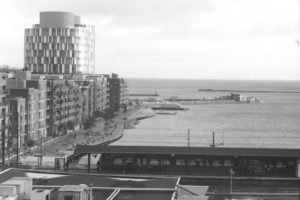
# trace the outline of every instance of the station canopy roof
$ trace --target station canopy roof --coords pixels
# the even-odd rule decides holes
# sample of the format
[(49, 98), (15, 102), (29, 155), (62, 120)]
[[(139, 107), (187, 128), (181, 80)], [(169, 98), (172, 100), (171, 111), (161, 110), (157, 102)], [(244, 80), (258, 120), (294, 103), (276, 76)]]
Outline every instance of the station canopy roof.
[(242, 133), (238, 132), (234, 133), (229, 132), (221, 133), (215, 132), (215, 147), (211, 148), (213, 141), (212, 132), (201, 132), (193, 130), (189, 132), (185, 130), (158, 130), (154, 129), (148, 130), (131, 129), (124, 131), (122, 138), (108, 145), (77, 145), (74, 153), (90, 153), (94, 154), (109, 153), (151, 154), (165, 154), (170, 155), (174, 154), (195, 155), (211, 155), (234, 156), (263, 156), (286, 157), (300, 157), (300, 151), (299, 144), (300, 140), (290, 138), (285, 134), (277, 134), (275, 138), (264, 137), (258, 133)]
[(124, 146), (110, 145), (106, 146), (98, 145), (77, 145), (74, 152), (79, 154), (82, 153), (100, 154), (103, 153), (113, 153), (144, 154), (148, 154), (171, 155), (175, 154), (178, 155), (209, 155), (232, 156), (264, 156), (271, 157), (300, 157), (300, 149), (282, 149), (260, 148), (240, 148), (218, 147), (213, 148), (211, 147), (187, 147), (165, 146)]

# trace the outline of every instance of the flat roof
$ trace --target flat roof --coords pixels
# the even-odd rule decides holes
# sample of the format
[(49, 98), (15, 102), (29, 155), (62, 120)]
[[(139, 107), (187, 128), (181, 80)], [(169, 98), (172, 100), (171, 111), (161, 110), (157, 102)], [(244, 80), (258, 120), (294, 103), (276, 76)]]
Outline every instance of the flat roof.
[(85, 190), (89, 187), (86, 185), (65, 185), (61, 187), (58, 191), (65, 191), (70, 192), (68, 191), (80, 192)]
[(240, 148), (218, 147), (213, 148), (209, 147), (186, 147), (178, 146), (180, 147), (170, 146), (124, 146), (110, 145), (106, 146), (98, 145), (76, 145), (74, 153), (78, 154), (83, 153), (93, 153), (91, 154), (99, 153), (97, 154), (106, 153), (113, 153), (144, 154), (151, 154), (170, 155), (174, 154), (191, 155), (208, 155), (231, 156), (260, 156), (283, 157), (300, 157), (300, 149), (285, 149), (263, 148)]
[(147, 176), (104, 175), (98, 174), (75, 173), (51, 172), (31, 170), (15, 169), (7, 169), (7, 170), (0, 172), (0, 183), (8, 180), (14, 177), (28, 177), (33, 179), (33, 190), (37, 191), (38, 190), (53, 189), (54, 192), (59, 191), (82, 191), (86, 186), (81, 185), (79, 184), (92, 185), (93, 195), (93, 199), (106, 199), (117, 190), (119, 191), (115, 199), (124, 199), (137, 200), (141, 199), (145, 200), (156, 199), (158, 200), (171, 199), (175, 189), (176, 184), (179, 182), (179, 177)]
[(42, 185), (46, 186), (48, 185), (52, 186), (55, 185), (59, 186), (68, 185), (78, 185), (83, 184), (88, 185), (92, 184), (94, 188), (95, 187), (106, 187), (114, 189), (115, 188), (175, 188), (176, 184), (178, 180), (178, 177), (174, 177), (152, 176), (154, 177), (141, 176), (137, 177), (133, 176), (115, 175), (89, 174), (83, 173), (53, 172), (32, 170), (18, 169), (9, 169), (4, 171), (0, 172), (0, 183), (4, 182), (14, 177), (28, 177), (33, 179), (33, 185)]
[[(133, 129), (125, 129), (122, 138), (121, 138), (110, 145), (123, 146), (166, 146), (185, 147), (189, 146), (194, 147), (210, 147), (213, 142), (213, 131), (207, 131), (195, 130), (191, 129), (188, 135), (188, 130), (180, 129), (167, 129), (151, 128), (153, 127), (141, 129), (137, 128)], [(216, 146), (220, 147), (239, 148), (278, 148), (282, 149), (286, 148), (295, 149), (300, 149), (300, 136), (294, 133), (274, 132), (268, 132), (266, 131), (263, 135), (261, 132), (245, 131), (227, 131), (223, 132), (217, 131), (215, 134), (215, 142)]]

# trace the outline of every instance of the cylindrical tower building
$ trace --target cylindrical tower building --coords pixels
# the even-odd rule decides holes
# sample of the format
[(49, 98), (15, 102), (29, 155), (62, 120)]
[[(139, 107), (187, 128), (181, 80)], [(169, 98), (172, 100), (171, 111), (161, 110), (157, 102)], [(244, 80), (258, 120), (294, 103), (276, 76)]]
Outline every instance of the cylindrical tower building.
[(94, 26), (83, 25), (80, 21), (80, 17), (68, 12), (40, 12), (40, 23), (35, 25), (31, 28), (25, 29), (25, 41), (24, 50), (25, 68), (33, 73), (66, 74), (74, 74), (78, 73), (93, 74), (95, 66), (95, 31)]

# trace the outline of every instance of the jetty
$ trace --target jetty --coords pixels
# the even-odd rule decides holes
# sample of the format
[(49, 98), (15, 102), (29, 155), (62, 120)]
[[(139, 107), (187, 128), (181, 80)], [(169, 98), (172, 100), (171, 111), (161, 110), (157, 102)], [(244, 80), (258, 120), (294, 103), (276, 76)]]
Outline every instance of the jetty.
[(229, 95), (223, 96), (212, 98), (214, 99), (198, 98), (184, 98), (172, 97), (163, 100), (170, 102), (174, 102), (174, 103), (178, 102), (181, 104), (187, 105), (190, 104), (199, 104), (208, 103), (206, 104), (213, 103), (259, 103), (260, 101), (257, 97), (247, 96), (242, 95), (237, 93), (232, 93)]
[(160, 95), (156, 92), (154, 93), (132, 93), (128, 95), (130, 96), (158, 96)]
[(272, 90), (237, 90), (221, 89), (203, 89), (201, 88), (197, 90), (200, 92), (231, 92), (248, 93), (292, 93), (299, 94), (300, 92), (300, 91), (288, 91)]

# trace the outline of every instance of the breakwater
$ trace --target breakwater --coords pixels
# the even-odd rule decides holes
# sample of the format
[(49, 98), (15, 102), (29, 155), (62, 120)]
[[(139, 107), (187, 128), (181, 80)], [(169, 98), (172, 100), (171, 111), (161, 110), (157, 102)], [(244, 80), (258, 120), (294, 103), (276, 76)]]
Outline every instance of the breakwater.
[(243, 93), (241, 92), (246, 93), (285, 93), (289, 94), (290, 92), (290, 94), (294, 93), (296, 94), (300, 94), (300, 91), (288, 91), (272, 90), (236, 90), (220, 89), (198, 89), (199, 92), (238, 92)]
[(159, 96), (159, 94), (155, 92), (156, 93), (134, 93), (128, 95), (130, 96)]

